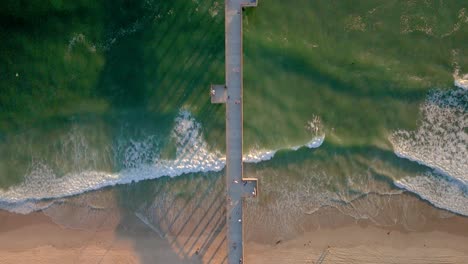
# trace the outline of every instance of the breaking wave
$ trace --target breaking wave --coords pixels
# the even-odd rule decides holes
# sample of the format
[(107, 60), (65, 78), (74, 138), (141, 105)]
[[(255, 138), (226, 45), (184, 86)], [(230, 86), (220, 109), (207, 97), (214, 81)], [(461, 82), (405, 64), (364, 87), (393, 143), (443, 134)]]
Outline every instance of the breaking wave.
[[(460, 67), (458, 64), (456, 59), (454, 59), (454, 67), (455, 69), (453, 75), (454, 81), (454, 85), (465, 90), (468, 90), (468, 74), (461, 74), (460, 71)], [(453, 55), (455, 58), (458, 57), (458, 51), (453, 51)]]
[(454, 78), (457, 88), (449, 90), (435, 90), (431, 92), (420, 108), (421, 118), (418, 128), (414, 131), (399, 130), (393, 133), (389, 138), (394, 148), (395, 154), (402, 157), (432, 168), (435, 171), (413, 177), (406, 177), (395, 182), (397, 186), (417, 194), (437, 207), (446, 209), (464, 215), (468, 215), (468, 136), (467, 132), (468, 124), (468, 91), (466, 87), (466, 80)]
[(401, 188), (409, 191), (415, 193), (423, 199), (437, 207), (443, 209), (463, 215), (468, 216), (468, 186), (465, 184), (457, 180), (435, 172), (432, 173), (428, 172), (423, 175), (419, 175), (415, 177), (406, 177), (395, 182), (395, 185)]
[[(90, 170), (86, 171), (72, 172), (60, 177), (58, 177), (50, 167), (43, 163), (36, 163), (23, 182), (6, 190), (0, 190), (0, 208), (19, 213), (26, 213), (47, 208), (53, 203), (53, 199), (61, 198), (120, 184), (127, 184), (144, 180), (160, 178), (166, 176), (173, 177), (191, 173), (221, 171), (225, 166), (225, 157), (218, 151), (210, 151), (208, 144), (203, 138), (201, 124), (187, 111), (181, 110), (175, 120), (175, 124), (170, 136), (176, 145), (175, 159), (163, 159), (153, 153), (154, 137), (149, 137), (141, 141), (132, 141), (122, 152), (124, 169), (116, 173)], [(278, 150), (254, 150), (244, 155), (244, 162), (255, 163), (271, 159)], [(323, 143), (324, 136), (313, 139), (302, 147), (317, 148)], [(154, 156), (156, 157), (150, 163), (146, 162)], [(302, 146), (298, 146), (290, 149), (297, 149)]]
[(465, 90), (468, 90), (468, 74), (466, 74), (462, 76), (457, 76), (454, 81), (454, 85)]

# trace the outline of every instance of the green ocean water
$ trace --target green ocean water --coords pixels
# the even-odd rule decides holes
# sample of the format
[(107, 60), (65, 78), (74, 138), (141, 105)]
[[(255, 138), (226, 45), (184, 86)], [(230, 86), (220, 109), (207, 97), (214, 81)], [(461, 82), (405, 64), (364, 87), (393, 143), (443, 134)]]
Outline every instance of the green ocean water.
[[(27, 181), (29, 174), (52, 174), (57, 178), (80, 173), (89, 181), (90, 172), (117, 173), (163, 159), (176, 159), (181, 142), (175, 142), (172, 132), (181, 110), (187, 111), (199, 126), (200, 137), (210, 152), (224, 151), (224, 106), (209, 103), (209, 84), (224, 82), (224, 2), (211, 0), (136, 1), (8, 1), (0, 3), (0, 181), (0, 187), (7, 190)], [(280, 150), (272, 160), (246, 166), (246, 175), (262, 177), (271, 194), (275, 193), (274, 186), (282, 183), (274, 174), (291, 178), (290, 189), (298, 182), (308, 182), (332, 193), (353, 197), (371, 191), (396, 189), (391, 180), (428, 172), (428, 167), (395, 156), (389, 136), (397, 130), (416, 130), (421, 122), (421, 107), (432, 89), (454, 90), (454, 71), (468, 72), (468, 4), (464, 1), (354, 1), (264, 0), (255, 8), (244, 11), (244, 151)], [(317, 149), (289, 150), (293, 146), (303, 145), (319, 134), (325, 136), (325, 143)], [(21, 199), (43, 197), (20, 188)], [(307, 127), (310, 120), (316, 120), (320, 131), (313, 133)], [(39, 177), (45, 189), (51, 177)], [(9, 194), (2, 193), (2, 202), (11, 202)], [(141, 197), (151, 197), (152, 191), (142, 191)], [(460, 103), (466, 111), (466, 100)], [(260, 198), (267, 200), (269, 192)]]

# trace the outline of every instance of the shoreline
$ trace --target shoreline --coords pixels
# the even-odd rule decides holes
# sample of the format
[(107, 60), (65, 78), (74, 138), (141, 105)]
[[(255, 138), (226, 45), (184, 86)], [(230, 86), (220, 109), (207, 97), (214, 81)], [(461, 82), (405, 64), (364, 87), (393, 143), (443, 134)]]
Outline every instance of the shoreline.
[[(245, 263), (316, 263), (323, 256), (322, 263), (407, 263), (411, 264), (428, 263), (468, 263), (468, 218), (442, 211), (410, 195), (401, 196), (413, 208), (409, 210), (422, 217), (411, 219), (412, 215), (407, 215), (391, 207), (402, 202), (398, 199), (393, 204), (387, 204), (383, 209), (385, 216), (390, 218), (397, 214), (406, 219), (390, 226), (379, 226), (369, 219), (357, 220), (333, 208), (322, 210), (312, 215), (306, 215), (290, 225), (296, 225), (298, 231), (285, 231), (274, 222), (270, 223), (260, 222), (251, 211), (247, 213), (245, 251)], [(194, 240), (204, 241), (209, 239), (205, 235), (201, 238), (195, 232), (198, 223), (215, 228), (213, 224), (206, 220), (190, 221), (188, 226), (179, 227), (177, 223), (172, 231), (180, 236), (169, 234), (161, 236), (136, 217), (134, 212), (127, 212), (117, 207), (112, 207), (107, 210), (112, 213), (113, 220), (109, 221), (109, 213), (89, 216), (88, 228), (66, 228), (44, 212), (39, 212), (23, 215), (0, 210), (0, 264), (25, 263), (193, 263), (207, 263), (210, 258), (216, 263), (221, 262), (224, 253), (221, 238), (209, 249), (217, 252), (198, 254), (199, 248), (188, 245)], [(75, 218), (86, 214), (67, 204), (57, 209), (60, 213), (61, 223), (74, 222)], [(407, 229), (415, 227), (419, 227), (412, 231)], [(278, 233), (271, 230), (283, 230)], [(98, 196), (112, 195), (112, 193)]]

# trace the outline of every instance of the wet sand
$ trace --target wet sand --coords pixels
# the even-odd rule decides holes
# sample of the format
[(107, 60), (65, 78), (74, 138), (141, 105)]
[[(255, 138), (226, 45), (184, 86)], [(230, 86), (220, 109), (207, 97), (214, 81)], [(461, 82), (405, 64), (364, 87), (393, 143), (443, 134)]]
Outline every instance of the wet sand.
[(0, 264), (19, 263), (147, 263), (151, 260), (155, 263), (182, 263), (163, 240), (153, 234), (148, 228), (137, 221), (127, 220), (113, 228), (95, 231), (65, 228), (55, 223), (47, 216), (40, 212), (27, 215), (19, 215), (1, 211), (0, 216)]
[[(396, 225), (391, 227), (379, 227), (367, 221), (350, 221), (348, 217), (332, 225), (311, 226), (301, 234), (289, 237), (284, 233), (282, 237), (267, 230), (276, 228), (271, 226), (254, 229), (245, 245), (245, 253), (246, 263), (413, 263), (468, 263), (468, 218), (450, 215), (442, 218), (429, 219), (416, 231), (408, 231)], [(21, 263), (208, 263), (208, 259), (198, 255), (195, 249), (187, 254), (183, 254), (171, 244), (170, 237), (162, 238), (145, 225), (135, 216), (121, 214), (119, 221), (114, 225), (109, 225), (104, 228), (90, 230), (63, 228), (42, 212), (33, 213), (28, 215), (20, 215), (0, 210), (0, 264)], [(330, 215), (318, 214), (314, 217), (321, 218), (326, 222)], [(429, 210), (434, 210), (422, 202), (421, 206)], [(214, 258), (211, 263), (217, 263), (223, 260)], [(310, 218), (308, 222), (318, 221)], [(178, 240), (188, 239), (182, 237)]]

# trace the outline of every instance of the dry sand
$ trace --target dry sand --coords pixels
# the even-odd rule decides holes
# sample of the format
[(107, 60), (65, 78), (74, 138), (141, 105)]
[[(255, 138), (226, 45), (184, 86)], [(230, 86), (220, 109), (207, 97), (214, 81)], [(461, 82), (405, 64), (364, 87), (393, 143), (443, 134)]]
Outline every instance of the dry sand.
[[(357, 222), (347, 224), (340, 227), (326, 228), (308, 232), (289, 240), (271, 240), (267, 243), (247, 242), (245, 250), (247, 263), (396, 263), (468, 263), (468, 220), (463, 217), (452, 216), (445, 219), (439, 219), (426, 226), (425, 231), (407, 232), (396, 229), (391, 230)], [(170, 243), (171, 237), (161, 238), (142, 223), (138, 218), (129, 216), (122, 218), (119, 224), (112, 228), (96, 231), (92, 231), (64, 228), (55, 223), (47, 216), (40, 212), (27, 215), (19, 215), (0, 211), (0, 264), (39, 263), (205, 263), (209, 262), (194, 252), (182, 256)], [(217, 263), (221, 261), (213, 259), (211, 263)]]
[(332, 263), (336, 264), (345, 263), (421, 263), (468, 263), (468, 237), (456, 235), (438, 231), (406, 233), (398, 231), (390, 231), (374, 227), (362, 227), (357, 225), (347, 227), (314, 231), (289, 241), (282, 241), (276, 246), (251, 243), (247, 250), (247, 263)]

